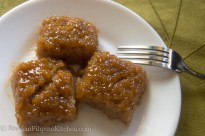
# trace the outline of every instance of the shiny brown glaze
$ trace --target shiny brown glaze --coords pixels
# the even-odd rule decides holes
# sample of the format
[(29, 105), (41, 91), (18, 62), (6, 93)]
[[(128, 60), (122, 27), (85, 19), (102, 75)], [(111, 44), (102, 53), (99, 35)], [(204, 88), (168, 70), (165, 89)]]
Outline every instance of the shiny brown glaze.
[(74, 89), (73, 77), (70, 72), (66, 69), (65, 64), (61, 61), (52, 60), (43, 58), (44, 59), (30, 61), (28, 62), (19, 64), (14, 71), (12, 77), (12, 82), (13, 92), (15, 100), (16, 109), (16, 116), (18, 125), (23, 128), (30, 127), (35, 125), (44, 126), (50, 126), (61, 122), (73, 120), (76, 118), (76, 111), (75, 101), (73, 97)]
[(76, 94), (76, 99), (80, 102), (89, 104), (100, 109), (111, 118), (116, 118), (126, 123), (128, 123), (131, 119), (135, 106), (140, 99), (141, 94), (143, 93), (145, 82), (146, 77), (145, 73), (140, 66), (134, 64), (130, 62), (121, 60), (117, 58), (117, 57), (106, 52), (96, 52), (93, 56), (89, 62), (84, 74), (83, 78), (78, 80)]
[(70, 17), (60, 16), (53, 16), (43, 20), (42, 26), (40, 29), (40, 35), (37, 46), (37, 53), (38, 57), (52, 57), (58, 59), (64, 60), (69, 64), (87, 64), (87, 62), (91, 57), (98, 47), (98, 31), (96, 27), (92, 24), (82, 19)]

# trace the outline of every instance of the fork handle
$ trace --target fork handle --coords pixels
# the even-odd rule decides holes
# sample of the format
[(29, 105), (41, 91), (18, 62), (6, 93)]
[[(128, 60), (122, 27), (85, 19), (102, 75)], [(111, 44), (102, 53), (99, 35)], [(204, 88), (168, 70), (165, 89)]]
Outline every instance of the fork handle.
[(195, 71), (190, 68), (185, 64), (184, 65), (184, 66), (182, 70), (183, 71), (192, 75), (201, 79), (205, 80), (205, 75), (199, 73)]

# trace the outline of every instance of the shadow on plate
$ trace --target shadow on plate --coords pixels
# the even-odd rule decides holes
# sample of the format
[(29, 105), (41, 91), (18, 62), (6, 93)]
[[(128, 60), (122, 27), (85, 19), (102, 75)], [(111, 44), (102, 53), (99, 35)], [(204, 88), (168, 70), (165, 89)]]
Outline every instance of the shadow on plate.
[(147, 73), (147, 77), (150, 81), (155, 82), (160, 82), (168, 80), (171, 80), (176, 77), (177, 73), (167, 69), (159, 67), (151, 66), (145, 66), (144, 64), (143, 69), (145, 69), (146, 73)]

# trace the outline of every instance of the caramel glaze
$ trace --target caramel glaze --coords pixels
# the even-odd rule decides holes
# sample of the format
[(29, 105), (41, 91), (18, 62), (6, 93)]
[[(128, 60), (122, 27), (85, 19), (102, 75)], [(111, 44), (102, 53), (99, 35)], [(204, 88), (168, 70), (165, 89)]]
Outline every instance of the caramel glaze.
[(76, 99), (80, 102), (89, 104), (100, 109), (111, 118), (116, 118), (126, 123), (128, 123), (131, 119), (135, 106), (140, 99), (140, 97), (144, 91), (144, 87), (146, 78), (145, 71), (143, 71), (141, 67), (130, 62), (118, 59), (117, 57), (106, 52), (96, 52), (93, 56), (89, 62), (82, 79), (78, 79), (77, 87), (76, 92)]
[(74, 86), (72, 74), (67, 70), (65, 65), (62, 61), (58, 61), (45, 58), (39, 60), (35, 60), (24, 63), (19, 64), (16, 68), (13, 73), (11, 83), (12, 81), (13, 92), (15, 100), (16, 109), (16, 116), (18, 125), (23, 128), (37, 125), (42, 126), (50, 126), (57, 123), (76, 119), (76, 109), (75, 100), (73, 97)]
[(92, 24), (82, 19), (70, 17), (60, 16), (53, 16), (43, 20), (42, 26), (40, 30), (40, 35), (37, 46), (37, 55), (39, 58), (44, 57), (52, 57), (56, 59), (60, 59), (65, 61), (69, 64), (82, 64), (86, 65), (87, 62), (92, 56), (97, 49), (98, 47), (98, 29)]

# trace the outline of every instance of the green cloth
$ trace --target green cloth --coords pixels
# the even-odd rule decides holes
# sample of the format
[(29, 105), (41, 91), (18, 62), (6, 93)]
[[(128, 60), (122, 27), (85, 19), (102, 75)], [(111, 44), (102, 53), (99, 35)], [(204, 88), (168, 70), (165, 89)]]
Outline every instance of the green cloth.
[[(159, 34), (168, 46), (177, 51), (184, 59), (187, 64), (192, 68), (197, 71), (205, 74), (205, 5), (204, 0), (116, 0), (116, 1), (129, 8), (137, 13), (153, 26), (153, 27)], [(185, 73), (179, 75), (180, 77), (182, 93), (182, 106), (181, 115), (177, 131), (175, 136), (205, 136), (205, 81), (192, 76)]]
[(12, 8), (16, 6), (25, 1), (26, 0), (0, 0), (0, 16)]
[[(192, 68), (201, 73), (205, 73), (205, 5), (204, 0), (114, 0), (118, 2), (134, 11), (142, 17), (153, 26), (153, 27), (159, 34), (165, 42), (167, 46), (172, 48), (178, 52), (184, 58), (186, 63)], [(182, 92), (182, 110), (178, 128), (175, 136), (204, 136), (205, 134), (205, 94), (205, 81), (196, 78), (185, 73), (181, 73), (180, 77)], [(7, 11), (13, 7), (26, 0), (0, 0), (0, 16)]]

